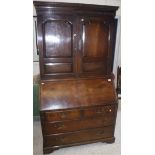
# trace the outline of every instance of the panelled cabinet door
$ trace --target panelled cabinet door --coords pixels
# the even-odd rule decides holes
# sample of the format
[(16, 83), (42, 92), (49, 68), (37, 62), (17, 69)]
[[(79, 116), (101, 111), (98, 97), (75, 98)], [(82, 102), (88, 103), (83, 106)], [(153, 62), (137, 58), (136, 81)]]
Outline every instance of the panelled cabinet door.
[(81, 18), (80, 21), (80, 27), (81, 33), (80, 35), (79, 46), (81, 58), (81, 61), (79, 69), (82, 75), (90, 75), (94, 74), (95, 75), (100, 74), (104, 74), (105, 75), (111, 73), (111, 68), (112, 68), (111, 64), (113, 55), (113, 48), (114, 42), (112, 38), (114, 38), (115, 30), (115, 20), (105, 20), (102, 18), (92, 17), (88, 17), (90, 18)]
[(75, 63), (75, 53), (73, 49), (74, 47), (74, 37), (75, 25), (73, 17), (60, 17), (55, 15), (51, 18), (44, 18), (44, 20), (39, 20), (38, 24), (39, 29), (39, 44), (40, 52), (41, 76), (44, 78), (49, 77), (70, 76), (74, 76), (75, 72), (76, 72)]

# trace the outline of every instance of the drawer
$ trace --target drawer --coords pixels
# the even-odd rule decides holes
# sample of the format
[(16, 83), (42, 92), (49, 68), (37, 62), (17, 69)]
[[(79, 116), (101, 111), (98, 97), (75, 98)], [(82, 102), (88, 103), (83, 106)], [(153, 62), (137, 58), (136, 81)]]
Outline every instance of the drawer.
[(52, 123), (46, 122), (42, 122), (42, 126), (43, 132), (44, 135), (48, 135), (58, 133), (62, 133), (76, 131), (85, 129), (94, 128), (100, 127), (107, 126), (114, 124), (115, 119), (113, 118), (115, 117), (109, 117), (103, 116), (105, 117), (99, 117), (86, 119), (80, 120), (69, 121), (59, 122)]
[(85, 130), (71, 133), (63, 134), (48, 136), (44, 136), (44, 147), (48, 147), (53, 146), (69, 144), (74, 144), (82, 142), (84, 142), (88, 141), (101, 139), (113, 137), (114, 129), (114, 127), (112, 126), (108, 126), (103, 128), (93, 129)]
[(116, 105), (110, 105), (106, 106), (90, 107), (89, 108), (79, 109), (70, 110), (58, 111), (53, 112), (49, 111), (41, 112), (41, 119), (43, 119), (43, 121), (50, 122), (55, 121), (72, 120), (76, 120), (80, 119), (93, 117), (96, 116), (104, 116), (104, 115), (109, 117), (114, 115), (115, 111), (115, 109)]
[(71, 73), (72, 71), (73, 65), (70, 63), (46, 63), (45, 62), (44, 67), (45, 74), (60, 73)]

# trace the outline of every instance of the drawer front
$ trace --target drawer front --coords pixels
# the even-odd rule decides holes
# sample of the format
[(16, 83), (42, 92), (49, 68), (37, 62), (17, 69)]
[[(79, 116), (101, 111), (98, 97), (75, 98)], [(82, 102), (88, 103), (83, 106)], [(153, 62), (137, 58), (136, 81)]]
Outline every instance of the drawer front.
[(114, 119), (115, 121), (114, 117), (109, 117), (103, 116), (105, 117), (98, 117), (89, 119), (70, 121), (58, 122), (54, 123), (42, 122), (42, 126), (43, 132), (44, 135), (48, 135), (58, 133), (62, 133), (76, 131), (84, 129), (95, 128), (99, 127), (108, 126), (114, 124)]
[(74, 110), (70, 111), (72, 110), (68, 111), (69, 110), (65, 111), (55, 112), (45, 112), (40, 116), (43, 117), (44, 121), (48, 122), (57, 121), (67, 120), (74, 119), (80, 119), (82, 115), (80, 110)]
[(91, 129), (77, 132), (65, 134), (56, 135), (48, 136), (44, 136), (44, 147), (47, 147), (59, 145), (71, 144), (83, 142), (94, 140), (102, 139), (106, 138), (113, 137), (114, 128), (113, 126), (109, 126), (107, 127), (95, 129)]
[(72, 67), (73, 69), (72, 64), (68, 63), (46, 63), (45, 62), (44, 67), (45, 74), (60, 73), (69, 73), (73, 72), (72, 69)]
[(41, 117), (44, 121), (49, 122), (55, 121), (72, 120), (76, 120), (84, 118), (88, 118), (96, 116), (104, 116), (104, 115), (109, 117), (114, 115), (115, 111), (115, 107), (117, 106), (113, 105), (109, 105), (107, 106), (102, 106), (86, 108), (82, 109), (69, 110), (53, 112), (48, 111), (50, 112), (45, 111), (47, 112), (41, 112)]

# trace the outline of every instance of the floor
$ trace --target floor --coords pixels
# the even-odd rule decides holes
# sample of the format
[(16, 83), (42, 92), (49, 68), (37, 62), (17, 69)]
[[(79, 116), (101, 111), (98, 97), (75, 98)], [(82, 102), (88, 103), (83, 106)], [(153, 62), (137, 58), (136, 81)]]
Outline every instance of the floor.
[[(121, 155), (121, 109), (119, 105), (117, 116), (116, 124), (115, 135), (115, 139), (116, 137), (115, 143), (111, 144), (101, 143), (96, 143), (84, 145), (71, 147), (65, 148), (64, 148), (57, 150), (50, 154), (48, 155)], [(34, 132), (33, 143), (33, 155), (43, 155), (42, 146), (42, 135), (41, 130), (40, 121), (34, 121), (33, 134)]]

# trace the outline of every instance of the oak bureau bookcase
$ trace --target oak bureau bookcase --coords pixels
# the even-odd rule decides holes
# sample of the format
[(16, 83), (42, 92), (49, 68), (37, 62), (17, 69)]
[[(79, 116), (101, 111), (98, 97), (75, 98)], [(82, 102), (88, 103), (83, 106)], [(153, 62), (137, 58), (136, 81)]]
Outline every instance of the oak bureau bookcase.
[(115, 16), (118, 7), (108, 6), (64, 3), (48, 2), (39, 2), (35, 1), (34, 4), (37, 14), (38, 47), (40, 63), (40, 76), (41, 80), (40, 87), (40, 111), (43, 140), (43, 150), (44, 154), (49, 153), (59, 148), (90, 143), (97, 142), (104, 142), (111, 143), (115, 141), (114, 133), (117, 110), (117, 97), (114, 85), (114, 76), (112, 73), (114, 54), (117, 23)]

